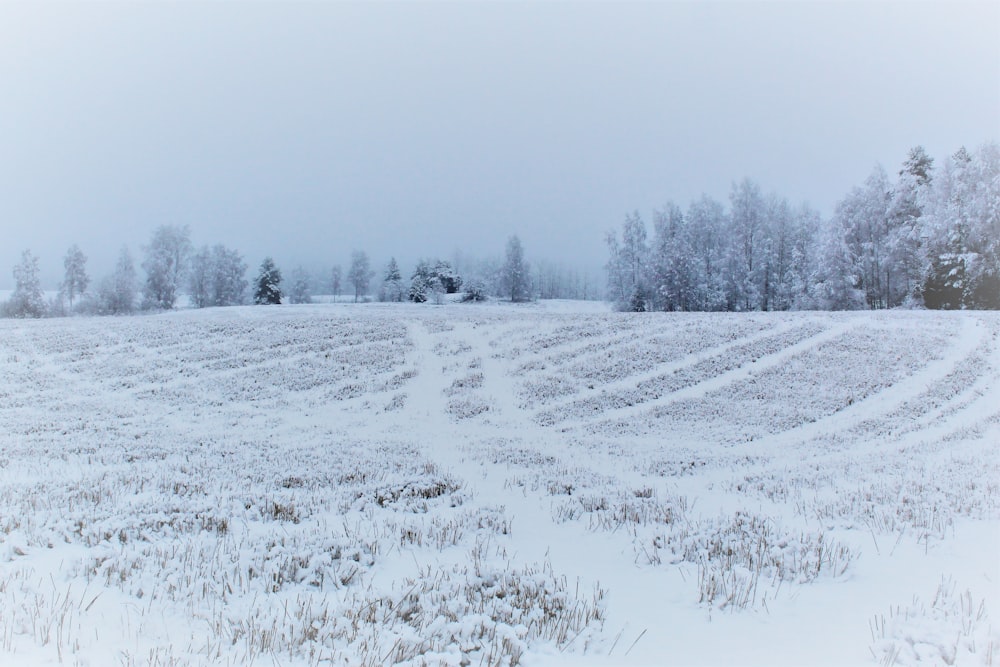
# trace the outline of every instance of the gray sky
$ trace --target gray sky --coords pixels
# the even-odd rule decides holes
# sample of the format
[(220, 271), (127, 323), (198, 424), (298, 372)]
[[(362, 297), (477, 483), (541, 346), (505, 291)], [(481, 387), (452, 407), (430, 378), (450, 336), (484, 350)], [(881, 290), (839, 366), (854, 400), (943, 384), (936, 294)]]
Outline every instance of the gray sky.
[(683, 206), (703, 192), (724, 200), (733, 182), (747, 176), (796, 202), (806, 200), (826, 216), (853, 185), (861, 183), (878, 161), (894, 173), (910, 147), (921, 143), (939, 161), (964, 144), (970, 148), (1000, 137), (1000, 3), (811, 2), (518, 4), (473, 2), (386, 4), (228, 2), (56, 4), (0, 2), (0, 286), (12, 284), (11, 269), (26, 247), (39, 254), (47, 287), (59, 282), (65, 250), (74, 241), (87, 253), (92, 277), (107, 274), (123, 242), (138, 259), (155, 225), (190, 224), (195, 245), (221, 242), (241, 250), (254, 271), (266, 253), (284, 267), (347, 264), (352, 249), (365, 249), (378, 266), (395, 254), (407, 272), (419, 256), (499, 256), (510, 233), (520, 234), (528, 257), (598, 268), (606, 258), (602, 235), (635, 208), (645, 216), (671, 198)]

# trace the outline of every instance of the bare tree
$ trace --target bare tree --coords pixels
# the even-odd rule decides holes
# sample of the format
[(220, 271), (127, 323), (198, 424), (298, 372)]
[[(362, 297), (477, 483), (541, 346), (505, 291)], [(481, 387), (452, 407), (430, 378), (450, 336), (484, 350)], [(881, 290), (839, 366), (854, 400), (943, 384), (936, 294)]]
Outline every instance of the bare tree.
[(331, 288), (335, 301), (339, 300), (342, 287), (342, 270), (339, 264), (332, 267), (331, 276)]
[(355, 302), (359, 301), (360, 297), (368, 293), (370, 281), (374, 274), (370, 267), (370, 262), (368, 256), (364, 251), (355, 251), (352, 255), (352, 264), (347, 276), (349, 281), (355, 287)]

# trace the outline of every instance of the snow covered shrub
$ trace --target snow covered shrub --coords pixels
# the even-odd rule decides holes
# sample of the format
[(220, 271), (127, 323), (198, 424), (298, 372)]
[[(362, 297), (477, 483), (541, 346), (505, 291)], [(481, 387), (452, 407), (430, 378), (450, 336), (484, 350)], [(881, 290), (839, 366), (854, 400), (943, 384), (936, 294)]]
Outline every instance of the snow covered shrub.
[(910, 606), (890, 608), (888, 618), (883, 614), (877, 615), (869, 622), (873, 643), (870, 648), (873, 656), (883, 665), (938, 664), (973, 664), (994, 665), (1000, 658), (1000, 631), (992, 624), (985, 600), (975, 600), (969, 590), (956, 594), (956, 582), (943, 577), (930, 606), (915, 596)]
[(462, 298), (462, 302), (481, 302), (488, 300), (488, 288), (486, 282), (480, 278), (472, 278), (466, 282), (464, 294)]
[(746, 609), (764, 600), (764, 591), (759, 591), (760, 583), (775, 589), (783, 582), (808, 583), (823, 574), (835, 577), (842, 576), (856, 556), (847, 546), (827, 539), (823, 533), (794, 533), (783, 528), (767, 517), (738, 512), (734, 516), (712, 520), (703, 520), (673, 525), (671, 530), (660, 532), (653, 538), (651, 551), (646, 554), (652, 564), (660, 562), (659, 551), (666, 551), (672, 564), (684, 562), (698, 565), (699, 602), (723, 608)]

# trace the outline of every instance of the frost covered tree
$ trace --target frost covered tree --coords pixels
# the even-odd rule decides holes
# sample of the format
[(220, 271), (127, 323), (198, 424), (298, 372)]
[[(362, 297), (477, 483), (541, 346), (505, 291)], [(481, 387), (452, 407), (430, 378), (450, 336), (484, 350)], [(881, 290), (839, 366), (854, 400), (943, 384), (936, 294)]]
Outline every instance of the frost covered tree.
[(60, 287), (60, 294), (68, 300), (70, 309), (72, 311), (75, 299), (86, 291), (90, 281), (89, 277), (86, 272), (86, 257), (77, 245), (73, 244), (68, 250), (64, 259), (64, 278)]
[(293, 304), (307, 304), (312, 302), (309, 273), (303, 267), (299, 266), (293, 271), (292, 280), (292, 285), (289, 291), (289, 301)]
[(992, 142), (971, 154), (963, 148), (956, 152), (945, 165), (935, 182), (921, 217), (921, 235), (925, 242), (922, 288), (925, 305), (930, 308), (1000, 308), (1000, 146)]
[(330, 278), (330, 287), (335, 301), (338, 301), (341, 293), (342, 285), (342, 270), (339, 264), (332, 267)]
[(465, 291), (462, 300), (465, 302), (479, 302), (486, 301), (488, 297), (488, 288), (485, 280), (478, 277), (474, 277), (465, 282)]
[(891, 308), (890, 290), (886, 283), (891, 283), (892, 273), (888, 258), (889, 211), (891, 203), (891, 185), (884, 169), (877, 165), (863, 185), (854, 187), (848, 195), (837, 204), (831, 224), (842, 234), (842, 243), (827, 244), (827, 250), (847, 253), (845, 258), (826, 262), (827, 266), (850, 266), (855, 280), (854, 287), (863, 293), (867, 307), (874, 309)]
[(531, 287), (530, 268), (524, 257), (523, 247), (518, 237), (514, 235), (509, 238), (506, 246), (505, 261), (501, 269), (500, 282), (504, 296), (508, 296), (512, 302), (519, 302), (528, 301), (531, 297)]
[(191, 304), (198, 308), (203, 308), (215, 305), (212, 297), (211, 288), (214, 269), (212, 265), (212, 255), (208, 246), (202, 246), (191, 258), (188, 276), (188, 288)]
[(443, 302), (445, 294), (456, 294), (461, 288), (463, 280), (449, 262), (441, 260), (420, 260), (417, 265), (411, 277), (410, 287), (407, 294), (409, 300), (420, 303), (432, 300), (438, 303)]
[(887, 301), (891, 307), (920, 301), (921, 295), (921, 278), (923, 271), (923, 213), (931, 193), (933, 161), (920, 145), (910, 150), (899, 174), (899, 178), (892, 190), (892, 196), (887, 217)]
[(181, 286), (191, 249), (190, 232), (187, 226), (171, 226), (165, 225), (157, 228), (149, 245), (145, 247), (145, 258), (142, 265), (147, 275), (143, 290), (145, 308), (170, 310), (174, 307)]
[(973, 154), (962, 148), (936, 173), (933, 159), (919, 146), (909, 151), (895, 182), (878, 164), (861, 186), (854, 187), (836, 205), (833, 216), (825, 221), (806, 205), (794, 207), (777, 194), (765, 195), (749, 178), (732, 187), (729, 211), (706, 195), (691, 204), (685, 215), (673, 203), (654, 213), (652, 243), (645, 247), (645, 229), (637, 212), (627, 217), (620, 236), (608, 233), (608, 297), (619, 309), (704, 310), (753, 310), (891, 308), (924, 305), (930, 308), (1000, 308), (1000, 146), (992, 142)]
[(241, 305), (245, 303), (248, 289), (248, 283), (246, 279), (246, 272), (248, 267), (242, 256), (237, 250), (227, 248), (222, 245), (215, 245), (212, 251), (213, 272), (211, 290), (213, 302), (218, 306), (228, 306)]
[(370, 266), (370, 261), (367, 254), (363, 251), (356, 251), (352, 253), (352, 263), (347, 275), (348, 281), (353, 285), (355, 292), (355, 302), (359, 301), (361, 297), (367, 295), (371, 279), (375, 275)]
[(619, 309), (627, 310), (646, 309), (650, 292), (649, 285), (649, 252), (645, 225), (637, 211), (631, 215), (627, 215), (623, 225), (621, 242), (619, 242), (616, 233), (610, 232), (605, 239), (609, 249), (609, 261), (607, 265), (609, 297)]
[(280, 287), (282, 280), (281, 272), (270, 257), (266, 257), (261, 264), (257, 277), (254, 282), (255, 287), (254, 292), (254, 303), (258, 305), (281, 304), (282, 293)]
[(416, 303), (423, 303), (434, 297), (434, 294), (443, 290), (432, 268), (431, 263), (427, 260), (420, 260), (415, 268), (411, 277), (410, 286), (408, 293), (408, 299)]
[(650, 254), (649, 279), (651, 286), (650, 301), (651, 308), (664, 311), (693, 310), (696, 299), (696, 263), (686, 219), (677, 204), (669, 202), (662, 211), (653, 212), (654, 239)]
[(19, 318), (41, 318), (45, 313), (45, 301), (39, 278), (39, 265), (38, 258), (29, 250), (24, 250), (20, 262), (14, 267), (13, 274), (15, 281), (15, 288), (6, 307), (8, 316)]
[(731, 231), (733, 239), (729, 255), (729, 272), (728, 301), (730, 310), (758, 310), (766, 306), (764, 298), (764, 267), (763, 256), (766, 251), (766, 241), (764, 231), (764, 200), (758, 185), (749, 179), (745, 179), (738, 185), (734, 185), (730, 195), (731, 213)]
[(727, 218), (723, 204), (703, 194), (702, 197), (689, 205), (685, 219), (685, 228), (688, 234), (688, 245), (692, 254), (690, 266), (692, 273), (690, 280), (692, 287), (691, 309), (701, 311), (717, 311), (726, 309), (726, 287), (725, 258), (727, 253), (724, 241), (727, 236)]
[(403, 301), (406, 291), (403, 285), (402, 276), (395, 258), (391, 258), (385, 270), (383, 280), (379, 290), (379, 300), (387, 302), (399, 302)]
[(105, 278), (99, 283), (95, 299), (94, 310), (97, 314), (106, 315), (113, 315), (130, 314), (135, 311), (139, 285), (137, 274), (131, 254), (127, 247), (122, 246), (113, 273)]
[(448, 261), (440, 260), (436, 260), (433, 266), (433, 272), (440, 284), (445, 294), (454, 294), (459, 292), (462, 286), (463, 281), (457, 270)]
[(214, 306), (230, 306), (244, 303), (248, 285), (245, 276), (247, 266), (239, 252), (218, 244), (210, 248), (204, 245), (191, 259), (188, 274), (188, 289), (192, 304), (199, 308)]
[(816, 306), (823, 310), (851, 310), (862, 309), (867, 306), (865, 292), (862, 288), (863, 282), (855, 256), (849, 245), (850, 231), (844, 224), (843, 218), (835, 216), (831, 223), (827, 225), (821, 234), (818, 245), (819, 260), (813, 277), (811, 289), (816, 300)]

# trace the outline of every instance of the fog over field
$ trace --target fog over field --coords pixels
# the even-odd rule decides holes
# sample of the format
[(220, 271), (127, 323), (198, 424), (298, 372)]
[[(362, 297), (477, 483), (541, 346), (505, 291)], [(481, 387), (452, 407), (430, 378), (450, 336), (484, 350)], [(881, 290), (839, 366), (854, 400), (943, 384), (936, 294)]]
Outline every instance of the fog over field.
[(598, 303), (491, 304), (330, 304), (190, 310), (140, 317), (0, 320), (0, 661), (15, 664), (596, 664), (995, 664), (1000, 651), (1000, 484), (1000, 322), (995, 313), (904, 311), (876, 313), (615, 313)]
[(121, 3), (0, 2), (0, 231), (0, 288), (12, 288), (10, 269), (25, 248), (40, 256), (45, 288), (56, 288), (66, 247), (77, 242), (90, 259), (95, 276), (110, 272), (123, 243), (137, 255), (159, 225), (191, 225), (195, 245), (222, 243), (240, 250), (253, 267), (269, 254), (282, 266), (316, 269), (347, 263), (352, 250), (366, 250), (380, 267), (392, 255), (408, 267), (423, 257), (498, 256), (508, 235), (517, 233), (535, 258), (593, 271), (605, 263), (604, 234), (635, 209), (645, 214), (671, 200), (686, 204), (703, 194), (722, 200), (745, 177), (829, 217), (838, 202), (879, 163), (894, 174), (910, 149), (920, 144), (940, 163), (954, 151), (1000, 140), (1000, 8), (995, 2), (403, 3), (281, 2)]

